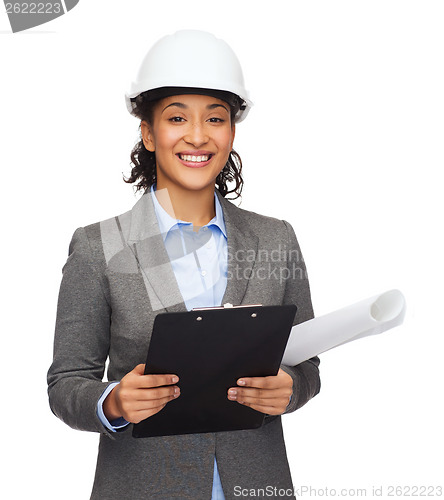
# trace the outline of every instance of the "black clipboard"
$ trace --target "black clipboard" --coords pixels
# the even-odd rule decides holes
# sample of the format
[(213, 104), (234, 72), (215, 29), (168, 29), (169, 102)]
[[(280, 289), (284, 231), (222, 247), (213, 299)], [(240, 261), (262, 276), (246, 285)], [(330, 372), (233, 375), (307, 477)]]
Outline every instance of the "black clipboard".
[(174, 373), (179, 376), (180, 397), (169, 402), (156, 414), (133, 426), (133, 437), (145, 437), (252, 429), (263, 425), (265, 414), (227, 399), (228, 388), (237, 386), (236, 380), (243, 376), (268, 376), (277, 374), (297, 309), (295, 305), (266, 306), (246, 306), (211, 308), (173, 313), (162, 313), (156, 316), (146, 362), (145, 374), (161, 374)]

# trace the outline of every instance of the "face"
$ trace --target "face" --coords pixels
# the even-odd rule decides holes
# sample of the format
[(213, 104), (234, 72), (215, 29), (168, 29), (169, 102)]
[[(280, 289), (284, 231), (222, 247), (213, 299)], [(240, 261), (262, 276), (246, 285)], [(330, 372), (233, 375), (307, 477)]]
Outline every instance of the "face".
[(152, 123), (142, 121), (141, 126), (142, 136), (145, 147), (150, 151), (155, 151), (157, 167), (157, 189), (185, 190), (189, 191), (214, 190), (215, 179), (225, 165), (232, 149), (235, 133), (235, 128), (230, 119), (230, 107), (226, 102), (209, 96), (199, 95), (179, 95), (161, 99), (154, 107)]

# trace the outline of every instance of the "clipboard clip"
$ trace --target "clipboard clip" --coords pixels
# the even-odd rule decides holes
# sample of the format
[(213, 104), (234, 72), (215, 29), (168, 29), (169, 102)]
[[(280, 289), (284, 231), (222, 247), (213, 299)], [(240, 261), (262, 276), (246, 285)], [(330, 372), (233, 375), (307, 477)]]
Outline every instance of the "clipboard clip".
[(226, 303), (221, 306), (209, 307), (193, 308), (192, 311), (214, 310), (219, 310), (237, 308), (260, 307), (262, 306), (262, 304), (250, 304), (240, 305), (234, 306), (234, 305), (230, 303)]

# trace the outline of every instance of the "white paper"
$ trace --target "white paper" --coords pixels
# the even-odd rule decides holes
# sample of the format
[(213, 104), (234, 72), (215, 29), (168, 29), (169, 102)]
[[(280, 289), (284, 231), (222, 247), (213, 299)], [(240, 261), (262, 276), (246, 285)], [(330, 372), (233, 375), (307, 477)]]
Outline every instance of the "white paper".
[(300, 324), (293, 326), (282, 361), (284, 365), (293, 366), (333, 348), (338, 346), (364, 337), (382, 333), (403, 323), (406, 307), (404, 295), (398, 290), (391, 290), (382, 294), (371, 297), (323, 316), (317, 317)]

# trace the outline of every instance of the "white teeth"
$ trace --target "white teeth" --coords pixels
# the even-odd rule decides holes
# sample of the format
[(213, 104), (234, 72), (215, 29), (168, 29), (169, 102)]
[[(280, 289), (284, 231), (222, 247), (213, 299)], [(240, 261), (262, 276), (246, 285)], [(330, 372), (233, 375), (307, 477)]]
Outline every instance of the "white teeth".
[(209, 157), (209, 155), (194, 156), (195, 155), (185, 155), (179, 154), (180, 158), (185, 161), (198, 162), (203, 162), (208, 161)]

